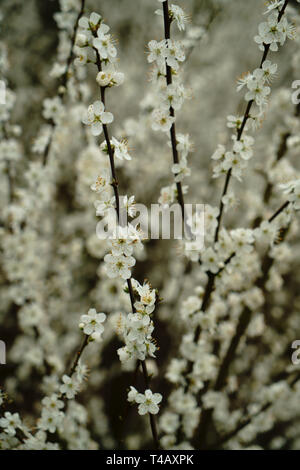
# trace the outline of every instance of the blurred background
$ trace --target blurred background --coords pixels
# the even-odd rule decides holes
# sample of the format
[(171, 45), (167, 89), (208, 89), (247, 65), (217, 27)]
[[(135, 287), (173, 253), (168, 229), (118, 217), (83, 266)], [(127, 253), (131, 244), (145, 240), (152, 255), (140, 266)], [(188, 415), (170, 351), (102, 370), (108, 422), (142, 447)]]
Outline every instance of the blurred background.
[[(32, 250), (31, 258), (24, 262), (24, 252), (18, 253), (13, 243), (9, 245), (3, 233), (2, 264), (0, 271), (0, 338), (6, 341), (8, 354), (7, 366), (0, 368), (1, 383), (10, 398), (10, 409), (18, 410), (32, 426), (40, 410), (40, 400), (51, 388), (52, 378), (63, 373), (81, 338), (77, 330), (78, 318), (91, 307), (109, 314), (111, 319), (107, 335), (100, 352), (93, 346), (84, 359), (91, 370), (88, 385), (77, 401), (87, 409), (90, 436), (74, 436), (74, 446), (93, 446), (92, 442), (100, 443), (100, 448), (147, 448), (149, 435), (147, 423), (127, 406), (125, 390), (133, 383), (134, 370), (121, 371), (116, 351), (122, 344), (115, 329), (120, 312), (129, 311), (128, 299), (122, 290), (122, 282), (107, 279), (103, 270), (104, 244), (96, 239), (95, 230), (97, 222), (89, 187), (100, 171), (95, 148), (85, 148), (80, 122), (82, 107), (75, 97), (55, 141), (53, 152), (57, 167), (49, 204), (40, 209), (34, 197), (29, 212), (38, 214), (33, 238), (22, 242), (23, 251)], [(178, 113), (177, 130), (190, 135), (195, 150), (188, 159), (193, 172), (187, 182), (189, 189), (186, 199), (190, 203), (218, 205), (223, 182), (212, 178), (211, 156), (219, 143), (226, 145), (230, 142), (230, 130), (226, 126), (226, 115), (243, 113), (245, 108), (244, 93), (236, 93), (236, 82), (241, 75), (259, 66), (261, 54), (254, 40), (265, 6), (262, 0), (188, 0), (179, 2), (190, 18), (186, 31), (173, 34), (186, 45), (187, 59), (183, 66), (185, 87), (191, 89), (191, 98)], [(157, 202), (161, 188), (171, 182), (171, 154), (164, 135), (151, 131), (151, 117), (156, 89), (149, 79), (151, 68), (147, 62), (147, 42), (162, 39), (162, 19), (153, 12), (162, 5), (158, 1), (140, 0), (87, 0), (85, 10), (99, 12), (110, 27), (118, 47), (119, 69), (125, 73), (125, 84), (109, 93), (109, 110), (114, 113), (113, 134), (128, 138), (133, 160), (120, 168), (121, 194), (135, 195), (137, 201), (149, 205)], [(0, 63), (5, 63), (5, 79), (15, 95), (11, 121), (22, 129), (18, 138), (22, 157), (17, 162), (14, 178), (17, 200), (23, 199), (22, 188), (30, 187), (30, 175), (25, 175), (30, 162), (38, 162), (40, 157), (31, 150), (39, 131), (44, 99), (56, 96), (58, 82), (51, 72), (59, 54), (59, 38), (65, 31), (58, 31), (55, 15), (59, 10), (59, 2), (54, 0), (0, 0)], [(257, 136), (251, 170), (242, 184), (232, 182), (240, 204), (225, 216), (224, 223), (229, 228), (249, 225), (254, 218), (269, 215), (282, 201), (280, 193), (275, 191), (266, 205), (262, 204), (268, 172), (283, 135), (290, 131), (290, 121), (296, 114), (290, 97), (292, 81), (300, 79), (299, 41), (290, 41), (271, 58), (278, 63), (278, 74), (272, 86), (272, 96), (267, 116)], [(178, 317), (182, 303), (204, 279), (197, 266), (184, 258), (175, 241), (152, 241), (147, 243), (134, 271), (134, 277), (142, 281), (147, 278), (158, 289), (163, 300), (155, 316), (155, 337), (159, 346), (157, 362), (149, 361), (155, 390), (167, 396), (171, 386), (164, 377), (169, 360), (177, 351), (181, 338), (181, 326)], [(299, 248), (298, 225), (294, 226), (290, 236), (293, 256), (277, 292), (269, 294), (270, 311), (275, 308), (280, 318), (294, 314), (299, 309)], [(30, 300), (18, 281), (6, 277), (7, 263), (17, 270), (22, 262), (28, 273), (34, 300), (42, 305), (44, 315), (38, 327), (23, 322), (22, 312)], [(95, 70), (91, 65), (81, 79), (87, 86), (85, 104), (93, 103), (96, 93)], [(0, 192), (2, 218), (7, 204), (7, 176), (2, 165)], [(284, 331), (283, 350), (300, 332), (295, 320)], [(299, 170), (299, 148), (289, 147), (286, 152), (289, 164)], [(283, 165), (272, 178), (275, 184), (289, 179), (289, 167)], [(40, 186), (31, 188), (36, 199), (47, 188), (42, 181)], [(261, 438), (267, 447), (274, 437), (285, 432), (280, 429), (273, 435)], [(137, 375), (137, 388), (143, 389), (142, 375)], [(299, 4), (290, 2), (297, 9), (291, 13), (299, 16)], [(267, 343), (265, 355), (273, 353)]]

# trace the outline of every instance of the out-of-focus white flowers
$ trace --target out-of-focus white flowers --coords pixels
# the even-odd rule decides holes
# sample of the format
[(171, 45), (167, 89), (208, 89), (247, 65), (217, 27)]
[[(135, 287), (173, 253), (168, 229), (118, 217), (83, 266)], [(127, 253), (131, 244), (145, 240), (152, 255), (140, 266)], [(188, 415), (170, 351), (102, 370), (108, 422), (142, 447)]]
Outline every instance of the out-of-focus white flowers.
[(64, 109), (60, 98), (59, 97), (56, 97), (52, 98), (46, 98), (43, 103), (43, 108), (44, 106), (43, 113), (43, 117), (46, 119), (50, 119), (57, 123), (59, 119), (62, 115), (63, 109)]
[(79, 384), (77, 379), (75, 375), (71, 377), (65, 374), (64, 376), (63, 374), (62, 380), (63, 384), (61, 385), (59, 391), (60, 389), (61, 394), (66, 396), (67, 399), (72, 399), (75, 397), (79, 390)]
[[(114, 135), (108, 126), (104, 141), (95, 138), (114, 119), (100, 100), (92, 104), (83, 118), (91, 133), (80, 125), (94, 86), (106, 103), (124, 81), (124, 74), (118, 71), (117, 49), (111, 31), (96, 12), (88, 17), (81, 18), (74, 48), (75, 65), (91, 64), (91, 71), (95, 70), (94, 82), (87, 79), (87, 67), (69, 67), (64, 94), (44, 100), (42, 114), (50, 122), (40, 129), (31, 149), (38, 155), (28, 161), (22, 145), (20, 129), (9, 121), (12, 111), (17, 115), (16, 95), (7, 89), (7, 102), (0, 106), (0, 141), (1, 192), (5, 197), (0, 223), (1, 279), (4, 306), (12, 306), (8, 323), (17, 326), (18, 335), (7, 353), (16, 370), (15, 378), (5, 380), (8, 396), (0, 391), (0, 449), (56, 450), (62, 446), (72, 449), (97, 448), (99, 442), (106, 448), (115, 448), (115, 441), (106, 417), (107, 407), (98, 391), (107, 389), (118, 368), (99, 367), (102, 347), (107, 352), (118, 336), (120, 368), (131, 373), (142, 361), (146, 361), (149, 374), (163, 380), (162, 369), (173, 388), (159, 423), (161, 448), (188, 449), (204, 414), (211, 409), (211, 442), (237, 429), (243, 420), (271, 400), (273, 405), (238, 433), (225, 447), (246, 448), (258, 435), (287, 422), (287, 435), (268, 443), (269, 448), (299, 444), (294, 418), (299, 402), (299, 384), (292, 388), (284, 381), (269, 385), (273, 377), (295, 371), (286, 356), (297, 321), (297, 310), (293, 303), (297, 280), (294, 275), (292, 289), (286, 288), (290, 264), (297, 266), (297, 225), (292, 221), (293, 209), (300, 209), (299, 173), (294, 167), (299, 149), (299, 121), (288, 90), (278, 85), (270, 104), (271, 87), (277, 72), (277, 64), (267, 60), (238, 80), (238, 90), (244, 90), (247, 104), (253, 101), (246, 126), (241, 112), (227, 117), (228, 135), (218, 122), (223, 99), (212, 100), (215, 127), (198, 118), (207, 105), (210, 78), (219, 73), (223, 83), (222, 62), (209, 60), (215, 56), (208, 40), (208, 68), (204, 60), (200, 80), (193, 80), (193, 67), (200, 48), (196, 48), (185, 72), (180, 64), (207, 31), (203, 26), (186, 31), (181, 42), (173, 39), (150, 41), (148, 59), (151, 69), (151, 90), (142, 101), (138, 119), (133, 119), (129, 108), (124, 123), (114, 126)], [(204, 210), (205, 246), (193, 240), (188, 254), (187, 243), (177, 242), (175, 248), (159, 243), (149, 243), (142, 252), (144, 235), (132, 219), (140, 209), (131, 193), (116, 197), (117, 192), (135, 186), (147, 204), (160, 191), (159, 204), (169, 206), (178, 198), (178, 184), (190, 175), (193, 186), (189, 201), (212, 201)], [(50, 74), (53, 79), (65, 75), (72, 33), (80, 5), (79, 0), (60, 0), (61, 11), (55, 17), (60, 30), (58, 56)], [(268, 3), (268, 19), (259, 29), (258, 44), (265, 52), (267, 43), (273, 51), (293, 34), (293, 28), (285, 19), (275, 22), (284, 0)], [(32, 410), (41, 411), (38, 419), (26, 412), (33, 434), (23, 425), (19, 415), (6, 412), (11, 397), (17, 404), (32, 378), (42, 401), (32, 403)], [(222, 141), (212, 156), (215, 177), (230, 174), (246, 185), (236, 184), (223, 195), (208, 173), (206, 161), (208, 130), (211, 137)], [(158, 414), (162, 397), (148, 389), (143, 394), (131, 385), (127, 400), (137, 405), (139, 415)], [(161, 144), (163, 136), (153, 136), (151, 129), (168, 133), (181, 125), (181, 109), (189, 118), (182, 117), (182, 126), (191, 125), (198, 129), (197, 152), (191, 170), (189, 156), (193, 148), (189, 133), (170, 135), (165, 150)], [(181, 32), (186, 28), (186, 15), (179, 6), (168, 3), (172, 34), (176, 25)], [(114, 219), (114, 230), (104, 239), (94, 233), (93, 195), (96, 214), (103, 222)], [(76, 354), (80, 345), (89, 346), (85, 352), (91, 373), (91, 387), (80, 403), (75, 400), (89, 376), (89, 369)], [(194, 83), (202, 107), (196, 118), (194, 105), (183, 107), (190, 94), (183, 78)], [(215, 389), (225, 356), (238, 341), (238, 346), (220, 390)], [(266, 133), (261, 132), (256, 146), (249, 129), (255, 129), (263, 118), (268, 105), (271, 111)], [(129, 431), (124, 442), (131, 448), (143, 447), (149, 437)], [(141, 90), (135, 73), (139, 68), (130, 70), (129, 96), (139, 96)], [(266, 220), (281, 203), (280, 187), (289, 203), (275, 222)], [(158, 371), (155, 359), (159, 348), (172, 354)], [(156, 308), (164, 298), (159, 310), (160, 344), (155, 341)], [(228, 1), (214, 0), (206, 8), (226, 9)], [(239, 341), (240, 321), (247, 311), (249, 322)], [(162, 297), (145, 277), (149, 271), (162, 290)], [(130, 164), (131, 152), (125, 135), (136, 146), (138, 155)], [(88, 312), (75, 321), (60, 312)], [(8, 66), (0, 44), (0, 73)], [(96, 354), (89, 350), (92, 340), (100, 340)], [(299, 69), (299, 55), (296, 51), (292, 61), (295, 71)], [(165, 154), (171, 150), (179, 158), (171, 163)], [(41, 158), (50, 147), (49, 161), (44, 165)], [(109, 312), (104, 336), (105, 313), (97, 313), (98, 309)], [(246, 174), (249, 162), (257, 152), (257, 159)], [(139, 10), (135, 21), (148, 20)], [(222, 217), (222, 213), (237, 206), (240, 199), (240, 207)], [(256, 361), (260, 349), (265, 355)], [(226, 47), (217, 41), (216, 48)], [(136, 260), (142, 262), (135, 270)], [(121, 216), (117, 217), (118, 203)]]

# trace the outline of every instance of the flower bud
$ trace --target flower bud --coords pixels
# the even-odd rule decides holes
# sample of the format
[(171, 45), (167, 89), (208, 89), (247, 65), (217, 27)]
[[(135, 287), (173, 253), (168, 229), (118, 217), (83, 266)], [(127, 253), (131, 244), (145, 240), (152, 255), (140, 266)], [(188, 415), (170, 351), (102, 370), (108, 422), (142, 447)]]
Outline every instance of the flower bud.
[(79, 47), (86, 47), (88, 44), (88, 40), (86, 36), (84, 34), (80, 33), (79, 33), (76, 38), (76, 45)]

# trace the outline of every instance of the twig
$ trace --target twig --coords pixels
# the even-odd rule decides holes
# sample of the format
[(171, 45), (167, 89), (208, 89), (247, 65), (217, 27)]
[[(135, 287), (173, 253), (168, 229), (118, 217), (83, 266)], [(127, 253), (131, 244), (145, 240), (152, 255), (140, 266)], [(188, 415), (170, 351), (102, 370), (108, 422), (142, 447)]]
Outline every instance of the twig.
[[(168, 0), (163, 2), (163, 14), (164, 22), (165, 38), (167, 41), (170, 40), (171, 35), (170, 31), (171, 21), (169, 15), (169, 9)], [(173, 161), (174, 165), (179, 163), (179, 157), (177, 147), (176, 131), (175, 122), (173, 122), (170, 131), (171, 145), (172, 147)], [(183, 219), (184, 221), (185, 215), (184, 199), (181, 181), (176, 183), (177, 191), (177, 200), (180, 205)], [(172, 84), (172, 70), (170, 66), (166, 63), (166, 80), (167, 86)], [(175, 112), (174, 108), (170, 105), (169, 112), (171, 117), (175, 119)]]
[[(119, 194), (117, 176), (115, 168), (114, 159), (114, 151), (111, 145), (110, 140), (108, 128), (106, 124), (103, 124), (103, 130), (107, 147), (109, 157), (112, 179), (112, 184), (115, 196), (116, 204), (115, 208), (118, 220), (120, 219), (120, 198)], [(156, 449), (160, 449), (156, 422), (154, 415), (149, 413), (150, 422), (153, 440)], [(135, 303), (134, 296), (131, 279), (130, 278), (126, 280), (131, 303), (132, 311), (134, 314), (136, 311), (134, 304)], [(142, 369), (146, 388), (149, 388), (149, 384), (150, 382), (145, 360), (141, 361)], [(96, 64), (99, 72), (103, 71), (102, 70), (102, 64), (100, 55), (97, 49), (95, 49), (96, 53)], [(105, 106), (105, 93), (106, 87), (100, 86), (101, 100)]]
[[(65, 73), (62, 77), (58, 92), (62, 99), (64, 99), (65, 95), (67, 82), (69, 77), (69, 73), (72, 62), (73, 56), (73, 51), (76, 39), (78, 29), (79, 21), (83, 15), (85, 6), (85, 0), (81, 0), (81, 7), (75, 22), (71, 40), (70, 52), (67, 61)], [(47, 163), (49, 155), (53, 141), (54, 134), (56, 127), (55, 121), (51, 120), (50, 124), (51, 130), (48, 143), (46, 147), (42, 156), (43, 165), (44, 167)]]
[(70, 370), (70, 374), (69, 372), (70, 377), (73, 375), (77, 367), (79, 361), (85, 349), (89, 342), (89, 336), (87, 335), (85, 335), (83, 342), (79, 350), (77, 351), (75, 359), (73, 364)]
[[(224, 204), (222, 200), (227, 193), (229, 185), (231, 179), (232, 171), (230, 168), (227, 173), (223, 190), (219, 206), (219, 215), (217, 221), (218, 221), (215, 233), (215, 242), (219, 241), (218, 240), (220, 227), (221, 227), (223, 213), (224, 211)], [(248, 120), (250, 117), (250, 113), (254, 100), (249, 101), (245, 111), (242, 123), (237, 133), (237, 141), (240, 141), (243, 135), (244, 130)], [(259, 68), (261, 68), (267, 57), (270, 49), (270, 44), (264, 44), (264, 50), (263, 55), (261, 60)], [(282, 8), (279, 13), (278, 18), (279, 23), (283, 15), (288, 4), (289, 0), (285, 0), (285, 2)]]

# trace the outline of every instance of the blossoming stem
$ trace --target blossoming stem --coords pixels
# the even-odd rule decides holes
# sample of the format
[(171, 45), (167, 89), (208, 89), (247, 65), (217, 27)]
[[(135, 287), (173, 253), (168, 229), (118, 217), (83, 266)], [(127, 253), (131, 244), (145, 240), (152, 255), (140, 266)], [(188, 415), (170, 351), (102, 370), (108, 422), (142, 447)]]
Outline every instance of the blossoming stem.
[[(113, 188), (116, 204), (116, 210), (118, 221), (120, 217), (120, 200), (118, 188), (118, 183), (114, 160), (114, 151), (112, 148), (109, 135), (108, 129), (106, 124), (103, 124), (103, 131), (107, 147), (110, 163), (112, 182), (111, 184)], [(100, 55), (97, 49), (95, 49), (96, 53), (96, 64), (99, 72), (103, 71), (102, 70), (102, 65)], [(105, 107), (105, 95), (106, 87), (100, 87), (101, 101)]]
[[(116, 210), (118, 222), (120, 219), (120, 200), (118, 187), (117, 174), (115, 169), (114, 158), (114, 151), (111, 146), (109, 132), (106, 124), (103, 124), (103, 130), (107, 147), (109, 157), (112, 179), (112, 184), (114, 191), (116, 202)], [(155, 445), (155, 448), (159, 449), (159, 442), (156, 421), (154, 415), (149, 413), (150, 422), (153, 440)], [(134, 304), (135, 303), (134, 296), (131, 279), (127, 279), (127, 283), (130, 299), (133, 314), (136, 310)], [(145, 360), (141, 361), (142, 369), (145, 383), (147, 388), (149, 388), (149, 384), (150, 382)], [(99, 72), (102, 72), (102, 67), (101, 58), (99, 53), (97, 49), (95, 49), (96, 53), (96, 64)], [(100, 86), (101, 100), (105, 107), (105, 87)]]
[[(178, 165), (179, 161), (179, 157), (177, 149), (177, 145), (176, 132), (175, 122), (173, 122), (170, 131), (171, 144), (172, 148), (173, 158), (173, 163)], [(165, 39), (168, 40), (170, 39), (170, 29), (171, 21), (169, 15), (169, 11), (168, 0), (163, 3), (164, 31), (165, 29)], [(185, 212), (184, 205), (184, 199), (182, 187), (181, 182), (176, 182), (177, 192), (177, 200), (180, 205), (182, 213), (183, 221), (184, 219)], [(166, 81), (167, 85), (172, 85), (172, 71), (170, 66), (166, 64)], [(171, 106), (169, 109), (170, 116), (174, 118), (175, 114), (174, 108)]]
[[(225, 182), (219, 206), (219, 213), (217, 221), (217, 225), (215, 233), (215, 242), (219, 241), (218, 240), (220, 227), (221, 227), (222, 219), (224, 208), (223, 198), (227, 193), (231, 177), (232, 171), (230, 168), (227, 173)], [(237, 133), (237, 141), (240, 141), (242, 137), (244, 129), (248, 120), (250, 117), (250, 112), (254, 101), (253, 99), (248, 102), (241, 126)], [(260, 64), (260, 68), (261, 68), (268, 55), (270, 48), (270, 44), (264, 44), (264, 50), (262, 58)], [(281, 19), (290, 0), (286, 0), (283, 6), (278, 15), (278, 23)]]

